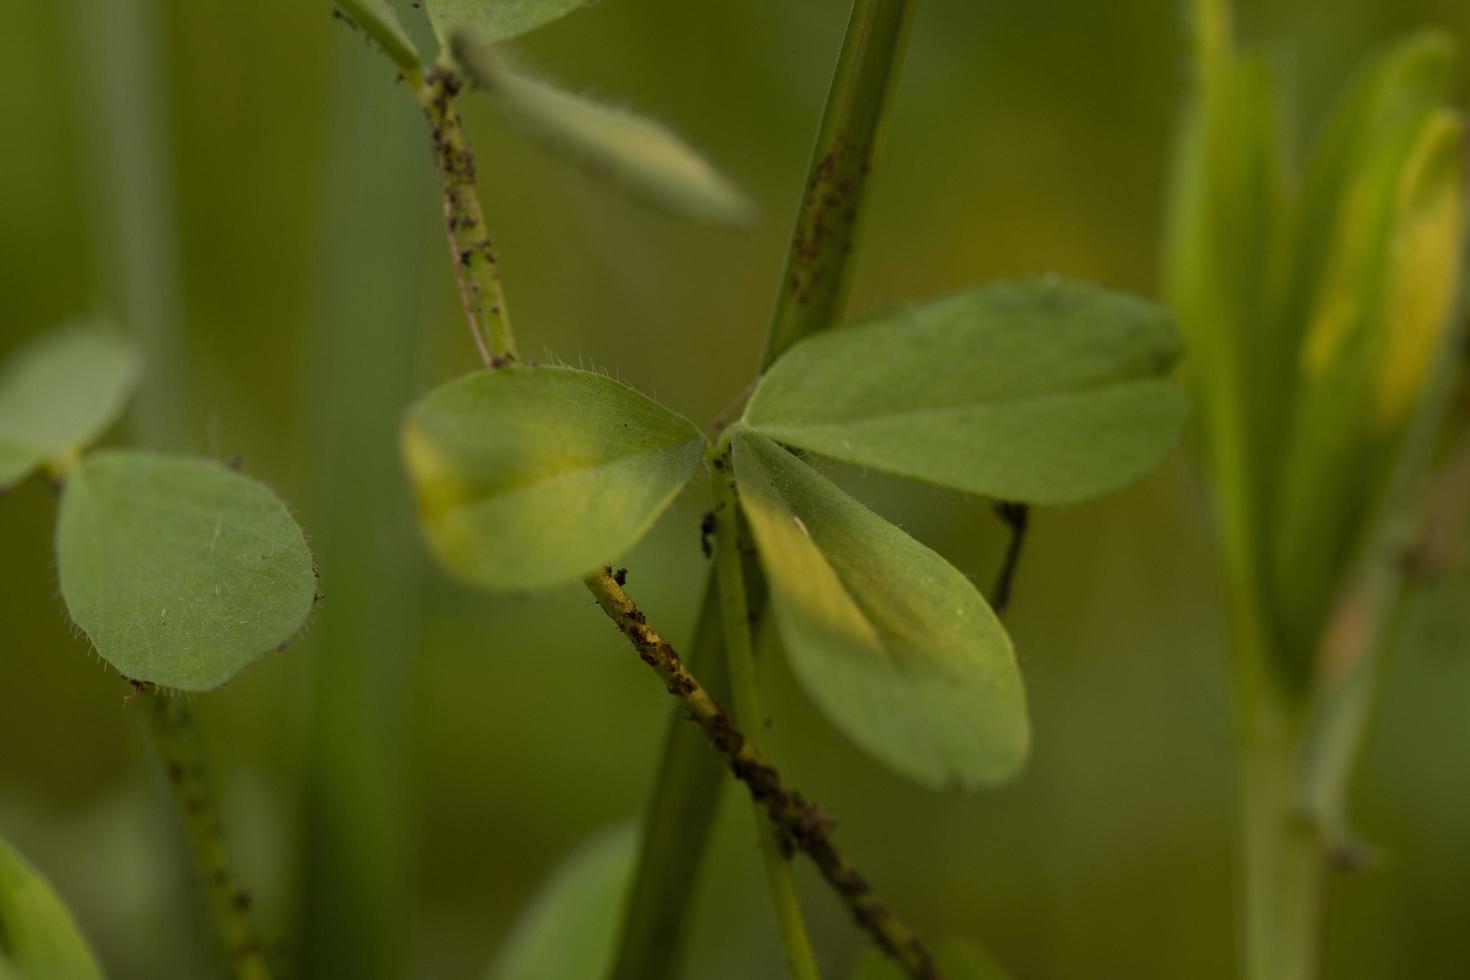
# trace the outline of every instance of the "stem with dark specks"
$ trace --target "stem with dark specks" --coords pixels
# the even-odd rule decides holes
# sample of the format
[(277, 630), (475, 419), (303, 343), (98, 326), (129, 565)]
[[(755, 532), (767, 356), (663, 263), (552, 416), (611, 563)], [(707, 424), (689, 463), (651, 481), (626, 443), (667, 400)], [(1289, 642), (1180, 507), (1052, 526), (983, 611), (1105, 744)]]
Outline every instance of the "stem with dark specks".
[(143, 704), (146, 727), (168, 781), (197, 864), (202, 875), (217, 932), (228, 958), (231, 975), (236, 980), (269, 980), (271, 976), (253, 920), (251, 898), (235, 878), (223, 838), (217, 806), (209, 786), (194, 724), (183, 698), (167, 696), (146, 685), (135, 685)]
[[(716, 528), (715, 561), (730, 682), (738, 721), (743, 720), (752, 749), (762, 752), (760, 734), (764, 723), (750, 627), (750, 608), (746, 595), (741, 555), (737, 494), (729, 449), (710, 460), (714, 523)], [(773, 910), (775, 911), (789, 975), (796, 980), (819, 980), (820, 974), (807, 932), (787, 855), (774, 827), (763, 818), (756, 803), (756, 830)]]
[(696, 724), (787, 841), (807, 856), (848, 908), (856, 923), (913, 980), (943, 980), (930, 952), (908, 926), (889, 911), (860, 872), (845, 860), (831, 838), (832, 822), (819, 807), (785, 784), (777, 770), (751, 745), (726, 711), (685, 667), (678, 653), (649, 625), (643, 613), (607, 568), (583, 580), (599, 604), (684, 708), (686, 719)]

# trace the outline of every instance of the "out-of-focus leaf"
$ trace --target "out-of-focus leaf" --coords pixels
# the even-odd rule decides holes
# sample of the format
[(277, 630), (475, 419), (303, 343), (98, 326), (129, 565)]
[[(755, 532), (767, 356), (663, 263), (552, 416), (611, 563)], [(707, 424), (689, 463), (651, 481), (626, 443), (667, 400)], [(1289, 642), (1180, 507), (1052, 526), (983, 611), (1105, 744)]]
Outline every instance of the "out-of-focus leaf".
[(1460, 252), (1463, 125), (1457, 115), (1443, 107), (1453, 53), (1447, 37), (1433, 33), (1410, 39), (1370, 62), (1337, 109), (1314, 158), (1304, 193), (1285, 316), (1302, 331), (1297, 400), (1282, 468), (1273, 533), (1275, 578), (1282, 591), (1281, 613), (1288, 646), (1304, 665), (1343, 574), (1370, 529), (1390, 480), (1430, 362), (1447, 328)]
[(1003, 499), (1042, 504), (1070, 503), (1119, 488), (1150, 470), (1176, 440), (1185, 409), (1181, 392), (1165, 377), (1180, 348), (1169, 314), (1152, 303), (1087, 284), (1047, 280), (989, 285), (882, 314), (853, 326), (815, 336), (790, 349), (763, 378), (746, 409), (744, 425), (774, 440), (856, 464)]
[(49, 885), (33, 867), (4, 841), (0, 839), (0, 977), (14, 977), (18, 980), (101, 980), (103, 973), (68, 911)]
[[(1011, 975), (982, 947), (972, 941), (958, 938), (950, 938), (939, 944), (934, 953), (937, 965), (948, 980), (1011, 980)], [(877, 948), (869, 947), (865, 951), (852, 980), (904, 980), (905, 975), (894, 961)]]
[(141, 359), (135, 346), (119, 333), (96, 321), (77, 321), (44, 334), (10, 358), (0, 373), (0, 489), (19, 481), (44, 464), (63, 469), (117, 420), (136, 386), (141, 370)]
[(589, 4), (592, 0), (425, 0), (430, 20), (441, 43), (447, 45), (452, 35), (461, 30), (467, 30), (488, 42), (500, 42), (534, 30)]
[(518, 591), (547, 587), (573, 580), (622, 555), (640, 539), (698, 467), (706, 441), (697, 426), (627, 386), (600, 374), (553, 366), (529, 367), (511, 365), (462, 377), (433, 391), (410, 411), (403, 428), (403, 447), (429, 546), (444, 568), (465, 583), (488, 589)]
[(674, 213), (701, 220), (722, 223), (741, 223), (750, 220), (754, 209), (746, 197), (677, 134), (660, 123), (623, 108), (607, 105), (559, 88), (546, 81), (515, 70), (466, 34), (456, 34), (451, 41), (454, 56), (479, 85), (498, 98), (512, 117), (553, 153), (568, 159), (594, 177), (608, 181), (635, 198)]
[(205, 690), (222, 684), (259, 656), (287, 642), (303, 625), (313, 605), (316, 582), (312, 559), (299, 527), (274, 493), (262, 484), (211, 461), (128, 450), (108, 450), (89, 454), (68, 477), (60, 507), (56, 543), (61, 591), (71, 617), (88, 636), (100, 655), (127, 678), (184, 690)]
[(1288, 206), (1274, 85), (1263, 59), (1239, 55), (1233, 48), (1228, 5), (1218, 0), (1199, 0), (1195, 5), (1196, 67), (1193, 96), (1181, 123), (1168, 199), (1162, 294), (1178, 319), (1189, 353), (1183, 373), (1189, 384), (1213, 487), (1223, 559), (1243, 601), (1253, 606), (1266, 587), (1268, 515), (1293, 380), (1296, 345), (1275, 317), (1272, 292), (1279, 279)]
[(814, 701), (849, 738), (902, 773), (931, 788), (964, 787), (996, 782), (1013, 774), (1023, 764), (1029, 748), (1029, 728), (1022, 684), (1007, 633), (971, 582), (938, 555), (870, 511), (785, 450), (759, 434), (738, 427), (732, 434), (735, 471), (743, 507), (755, 536), (784, 645), (795, 672)]
[(370, 36), (401, 71), (407, 73), (419, 71), (421, 66), (420, 56), (401, 24), (396, 14), (386, 0), (336, 0), (342, 12)]
[(611, 965), (617, 933), (632, 876), (637, 840), (635, 829), (630, 826), (608, 831), (588, 842), (564, 860), (523, 913), (487, 975), (487, 980), (570, 980), (575, 977), (591, 980), (605, 976)]

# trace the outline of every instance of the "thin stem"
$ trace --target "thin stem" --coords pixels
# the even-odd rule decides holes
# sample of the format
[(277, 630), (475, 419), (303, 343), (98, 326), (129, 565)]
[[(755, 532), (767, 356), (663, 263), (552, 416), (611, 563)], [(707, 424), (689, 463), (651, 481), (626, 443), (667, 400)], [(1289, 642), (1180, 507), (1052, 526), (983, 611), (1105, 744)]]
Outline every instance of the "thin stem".
[[(880, 126), (901, 58), (913, 0), (855, 0), (822, 118), (792, 235), (761, 362), (762, 371), (799, 339), (831, 326), (841, 313), (850, 274), (851, 258)], [(644, 835), (635, 887), (628, 904), (613, 980), (669, 980), (678, 968), (676, 929), (687, 905), (703, 843), (708, 837), (720, 783), (699, 777), (682, 752), (679, 718), (671, 719), (664, 757), (651, 795), (650, 817), (676, 804), (702, 822), (679, 824), (684, 842), (694, 851), (675, 859), (659, 859), (657, 837)], [(710, 581), (696, 637), (713, 637), (705, 664), (718, 658), (719, 630), (715, 622), (717, 585)], [(765, 605), (760, 569), (747, 569), (747, 600), (754, 618)], [(735, 405), (721, 412), (715, 429), (723, 428)], [(672, 920), (673, 929), (660, 930), (661, 925)]]
[(914, 0), (855, 0), (821, 121), (790, 245), (760, 368), (766, 370), (785, 350), (806, 336), (830, 326), (842, 312), (851, 278), (851, 256), (880, 128), (901, 61)]
[(236, 980), (270, 980), (271, 975), (253, 922), (251, 898), (235, 878), (223, 838), (217, 806), (206, 778), (204, 762), (193, 720), (181, 697), (169, 697), (145, 685), (136, 685), (139, 696), (145, 699), (144, 714), (147, 730), (166, 775), (198, 867), (203, 877), (216, 929), (229, 960), (231, 975)]
[(994, 506), (995, 512), (1007, 526), (1009, 532), (1008, 543), (1002, 564), (991, 591), (990, 605), (998, 615), (1004, 612), (1009, 604), (1029, 523), (1029, 509), (1025, 504), (1003, 501), (997, 501)]
[(503, 296), (497, 259), (476, 190), (476, 163), (453, 103), (463, 83), (456, 73), (442, 66), (431, 68), (416, 93), (431, 130), (436, 164), (444, 197), (444, 214), (451, 257), (462, 305), (472, 335), (485, 365), (493, 367), (516, 356), (514, 339)]
[(849, 909), (860, 928), (914, 980), (942, 980), (931, 955), (916, 935), (884, 905), (863, 876), (843, 857), (831, 838), (832, 822), (821, 809), (784, 783), (778, 771), (749, 743), (729, 715), (685, 667), (677, 652), (647, 622), (646, 617), (607, 568), (586, 578), (584, 582), (610, 618), (685, 709), (687, 719), (697, 725), (778, 830), (784, 840), (807, 856)]
[[(737, 720), (744, 720), (752, 749), (763, 753), (761, 734), (764, 723), (750, 627), (750, 609), (746, 595), (741, 556), (737, 493), (734, 481), (729, 450), (710, 460), (715, 528), (715, 558), (728, 667)], [(796, 980), (820, 980), (786, 852), (769, 821), (764, 820), (756, 803), (756, 829), (772, 905), (775, 910), (789, 974)]]
[[(688, 930), (684, 926), (693, 906), (692, 896), (727, 774), (700, 735), (676, 714), (670, 718), (658, 769), (642, 821), (639, 856), (627, 900), (617, 953), (610, 974), (611, 980), (664, 980), (679, 974)], [(709, 575), (699, 618), (687, 655), (689, 669), (699, 671), (713, 696), (722, 697), (727, 685), (718, 587), (713, 574)]]

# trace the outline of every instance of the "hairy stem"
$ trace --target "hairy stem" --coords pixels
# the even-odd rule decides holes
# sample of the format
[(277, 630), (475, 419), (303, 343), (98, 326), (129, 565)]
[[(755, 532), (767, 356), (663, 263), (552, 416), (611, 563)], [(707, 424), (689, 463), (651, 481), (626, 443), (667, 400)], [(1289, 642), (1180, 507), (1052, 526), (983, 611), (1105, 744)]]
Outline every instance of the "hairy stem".
[(833, 823), (820, 808), (784, 783), (778, 771), (748, 742), (727, 712), (685, 667), (677, 652), (648, 624), (645, 616), (613, 576), (610, 568), (589, 576), (584, 582), (605, 611), (638, 652), (641, 659), (659, 675), (670, 694), (680, 699), (688, 720), (696, 724), (790, 846), (806, 854), (848, 908), (859, 927), (914, 980), (937, 980), (942, 977), (929, 952), (916, 935), (883, 904), (864, 877), (843, 857), (831, 838)]
[(230, 975), (237, 980), (270, 980), (270, 974), (253, 920), (251, 899), (235, 878), (224, 842), (218, 810), (206, 778), (204, 763), (192, 717), (182, 699), (165, 695), (144, 685), (137, 685), (139, 696), (145, 699), (144, 716), (153, 747), (163, 767), (199, 870), (203, 877), (215, 926), (229, 961)]
[[(639, 851), (610, 980), (663, 980), (679, 975), (687, 934), (685, 923), (693, 906), (692, 897), (727, 775), (698, 732), (675, 715), (670, 720), (658, 769), (642, 820)], [(725, 687), (725, 663), (718, 587), (712, 573), (705, 585), (705, 598), (687, 657), (690, 670), (699, 670), (712, 695), (718, 698)], [(668, 828), (678, 828), (678, 834), (669, 834)]]
[[(855, 0), (825, 107), (799, 207), (761, 363), (762, 371), (797, 340), (831, 326), (841, 313), (850, 273), (851, 256), (880, 126), (902, 54), (912, 0)], [(677, 717), (671, 720), (664, 757), (652, 793), (649, 816), (676, 804), (703, 822), (679, 824), (683, 841), (695, 852), (676, 859), (660, 858), (655, 836), (644, 835), (635, 887), (628, 904), (613, 980), (670, 980), (678, 968), (676, 929), (660, 929), (663, 923), (680, 926), (694, 882), (694, 877), (721, 783), (696, 776), (686, 755), (688, 742)], [(696, 637), (712, 637), (707, 664), (718, 657), (717, 584), (710, 581)], [(764, 603), (763, 580), (758, 568), (746, 570), (748, 603), (757, 617)]]
[(901, 61), (914, 0), (855, 0), (821, 121), (786, 260), (761, 366), (764, 371), (788, 348), (808, 335), (826, 328), (841, 314), (851, 277), (850, 260), (881, 123)]
[[(750, 609), (746, 595), (741, 556), (737, 493), (733, 480), (729, 449), (711, 461), (716, 569), (729, 674), (737, 719), (744, 722), (752, 750), (763, 752), (761, 734), (764, 724), (751, 636)], [(764, 819), (756, 803), (756, 829), (772, 905), (777, 919), (789, 975), (797, 980), (817, 980), (820, 976), (807, 932), (787, 855), (770, 822)]]
[(451, 257), (462, 305), (473, 338), (485, 364), (492, 367), (516, 356), (515, 343), (503, 297), (497, 259), (476, 190), (476, 164), (453, 102), (463, 83), (456, 73), (438, 65), (430, 70), (416, 93), (430, 127), (436, 163), (444, 198), (443, 208)]

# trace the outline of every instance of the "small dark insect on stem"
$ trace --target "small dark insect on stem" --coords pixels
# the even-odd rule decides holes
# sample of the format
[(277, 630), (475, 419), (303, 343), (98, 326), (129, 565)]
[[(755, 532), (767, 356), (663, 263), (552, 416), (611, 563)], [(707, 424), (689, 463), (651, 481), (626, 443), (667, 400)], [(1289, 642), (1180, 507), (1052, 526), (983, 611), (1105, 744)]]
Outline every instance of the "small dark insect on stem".
[(688, 670), (676, 650), (651, 627), (643, 613), (607, 568), (584, 580), (598, 602), (643, 659), (660, 677), (668, 692), (681, 700), (688, 720), (698, 726), (776, 828), (779, 838), (807, 856), (848, 908), (857, 925), (914, 980), (941, 980), (942, 975), (928, 950), (914, 932), (884, 905), (864, 876), (846, 860), (831, 839), (832, 821), (823, 810), (784, 782), (780, 774), (753, 746), (737, 727), (733, 719)]
[(1009, 528), (1010, 535), (1003, 562), (991, 591), (991, 606), (998, 615), (1003, 613), (1009, 604), (1029, 522), (1029, 510), (1026, 505), (1007, 501), (997, 501), (994, 505), (994, 511)]

